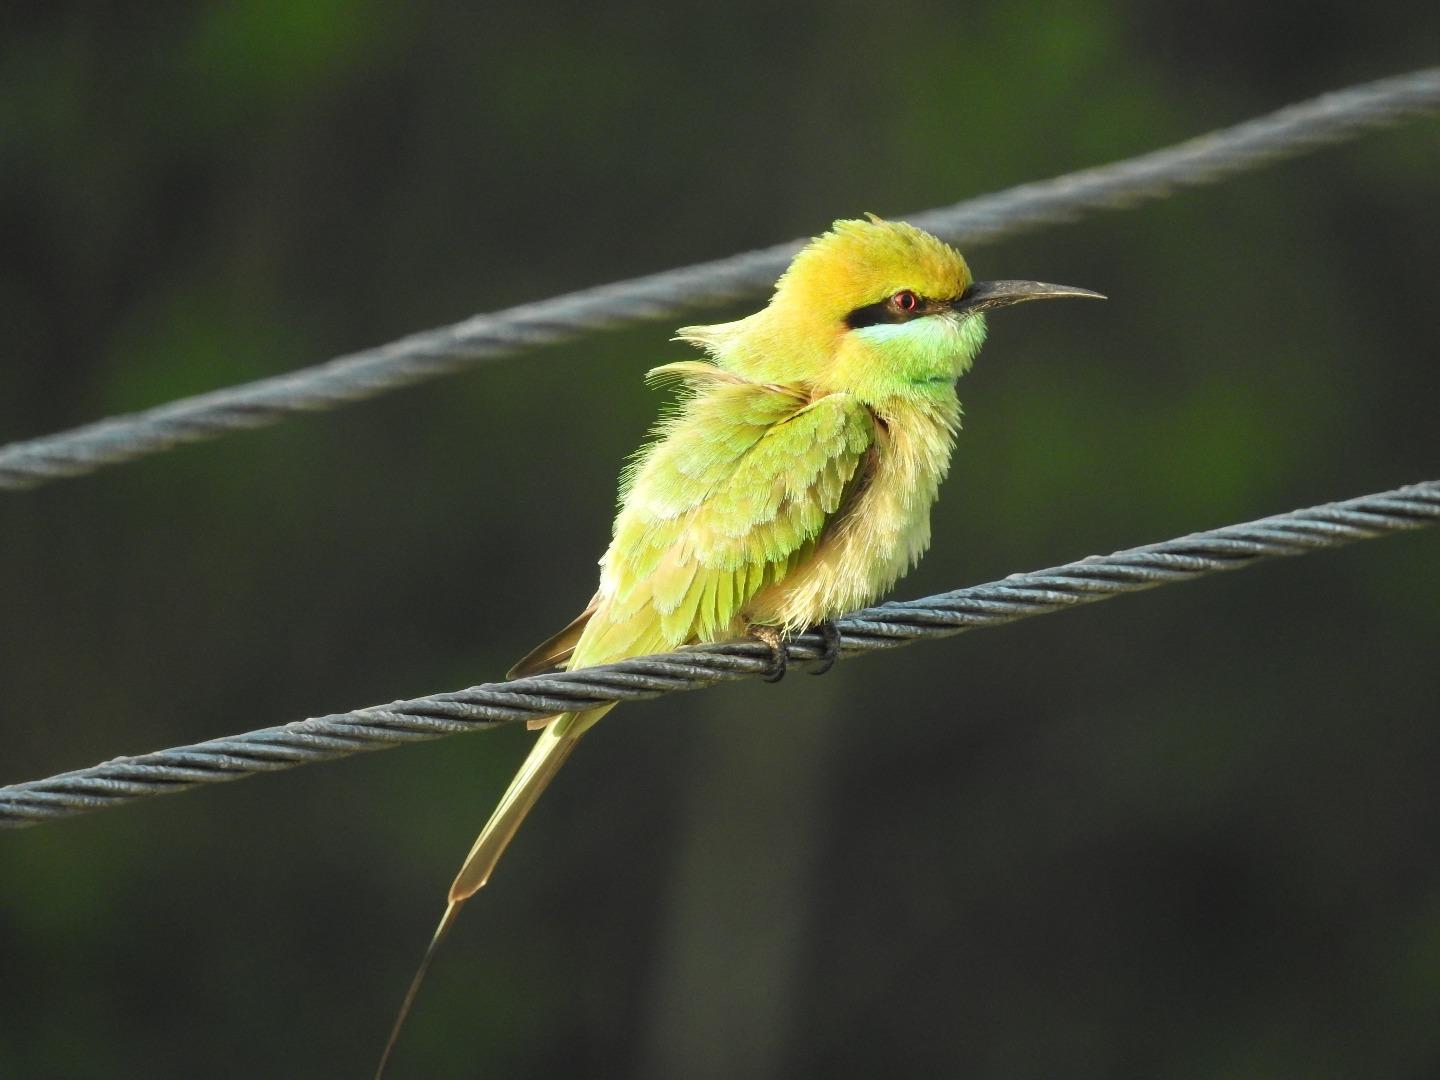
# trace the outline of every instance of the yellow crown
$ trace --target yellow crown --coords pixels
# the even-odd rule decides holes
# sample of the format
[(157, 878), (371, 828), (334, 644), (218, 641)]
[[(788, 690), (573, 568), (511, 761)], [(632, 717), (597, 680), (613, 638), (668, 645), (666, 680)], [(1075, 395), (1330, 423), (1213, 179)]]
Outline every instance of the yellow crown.
[(907, 223), (887, 221), (872, 214), (863, 219), (837, 220), (828, 232), (810, 242), (798, 254), (776, 285), (776, 300), (784, 304), (796, 303), (813, 313), (839, 320), (855, 309), (881, 300), (901, 290), (910, 290), (924, 297), (943, 300), (958, 298), (973, 280), (965, 260), (955, 249), (930, 234)]

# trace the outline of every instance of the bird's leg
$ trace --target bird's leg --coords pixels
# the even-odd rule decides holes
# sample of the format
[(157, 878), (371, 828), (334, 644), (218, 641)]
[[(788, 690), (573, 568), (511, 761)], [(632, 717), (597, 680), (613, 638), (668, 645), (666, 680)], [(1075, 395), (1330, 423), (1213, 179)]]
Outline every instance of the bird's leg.
[(834, 621), (828, 620), (816, 625), (813, 629), (820, 634), (823, 640), (823, 650), (819, 666), (811, 671), (811, 675), (823, 675), (829, 672), (840, 655), (841, 635)]
[(750, 624), (747, 628), (747, 633), (764, 644), (770, 649), (772, 656), (771, 666), (764, 678), (766, 682), (775, 683), (783, 679), (788, 667), (788, 655), (785, 645), (785, 636), (781, 628), (772, 625)]

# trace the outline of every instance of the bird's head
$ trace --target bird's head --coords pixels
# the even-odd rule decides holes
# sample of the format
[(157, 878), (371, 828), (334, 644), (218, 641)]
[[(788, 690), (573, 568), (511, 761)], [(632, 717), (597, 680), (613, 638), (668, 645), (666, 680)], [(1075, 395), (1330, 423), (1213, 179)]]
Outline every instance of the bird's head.
[(963, 257), (953, 247), (913, 225), (869, 217), (840, 221), (800, 250), (779, 280), (768, 307), (735, 323), (681, 328), (679, 338), (705, 348), (720, 365), (761, 381), (807, 385), (822, 392), (847, 391), (873, 401), (893, 395), (923, 394), (951, 383), (969, 369), (986, 335), (985, 311), (1031, 300), (1071, 297), (1104, 298), (1089, 290), (1030, 281), (975, 282)]

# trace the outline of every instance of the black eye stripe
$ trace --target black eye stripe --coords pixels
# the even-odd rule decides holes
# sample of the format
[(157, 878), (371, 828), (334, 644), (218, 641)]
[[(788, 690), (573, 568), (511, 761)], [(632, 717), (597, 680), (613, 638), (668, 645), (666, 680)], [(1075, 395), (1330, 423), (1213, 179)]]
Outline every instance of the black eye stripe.
[(892, 296), (885, 299), (853, 310), (846, 317), (845, 321), (848, 329), (857, 329), (873, 325), (903, 323), (947, 309), (951, 306), (949, 302), (919, 297), (917, 306), (912, 311), (905, 311), (896, 305), (894, 296)]
[(890, 298), (855, 309), (848, 314), (845, 321), (850, 330), (885, 323), (899, 323), (908, 321), (916, 316), (919, 312), (905, 312), (895, 307)]

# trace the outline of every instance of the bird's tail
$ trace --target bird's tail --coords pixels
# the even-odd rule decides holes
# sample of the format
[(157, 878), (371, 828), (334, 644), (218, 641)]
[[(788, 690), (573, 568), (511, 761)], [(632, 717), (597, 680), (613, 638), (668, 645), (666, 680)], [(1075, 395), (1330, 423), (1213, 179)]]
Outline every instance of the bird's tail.
[(533, 747), (473, 845), (450, 889), (447, 906), (402, 1002), (375, 1075), (379, 1080), (435, 954), (456, 920), (461, 906), (476, 892), (487, 884), (494, 869), (521, 824), (565, 761), (583, 733), (613, 706), (581, 712), (561, 714), (542, 730)]
[(450, 888), (449, 903), (453, 906), (462, 903), (487, 884), (494, 869), (521, 824), (565, 761), (583, 733), (606, 712), (607, 708), (587, 712), (562, 714), (542, 730), (530, 752), (479, 835)]

